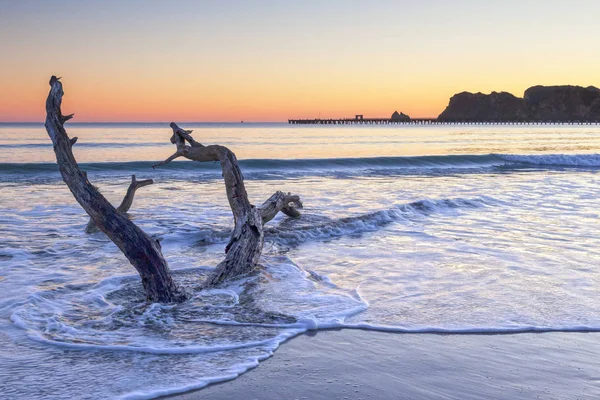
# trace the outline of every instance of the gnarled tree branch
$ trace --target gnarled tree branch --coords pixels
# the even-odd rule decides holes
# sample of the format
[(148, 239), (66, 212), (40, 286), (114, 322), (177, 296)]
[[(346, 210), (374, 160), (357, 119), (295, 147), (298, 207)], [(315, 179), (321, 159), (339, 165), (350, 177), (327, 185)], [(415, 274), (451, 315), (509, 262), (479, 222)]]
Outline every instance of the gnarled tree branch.
[[(135, 175), (136, 174), (132, 175), (132, 180), (124, 197), (121, 203), (117, 208), (118, 213), (126, 214), (131, 207), (134, 199), (135, 193), (139, 188), (150, 185), (154, 183), (152, 179), (138, 181)], [(91, 217), (85, 229), (85, 233), (91, 233), (96, 232), (99, 230)]]
[(217, 145), (204, 146), (196, 141), (191, 137), (191, 132), (178, 127), (174, 122), (170, 125), (173, 130), (173, 134), (170, 140), (177, 148), (177, 152), (164, 161), (153, 166), (154, 167), (165, 164), (178, 157), (183, 157), (195, 161), (218, 161), (221, 165), (227, 196), (234, 218), (234, 229), (229, 242), (226, 247), (226, 256), (204, 283), (204, 286), (214, 286), (226, 280), (252, 271), (258, 263), (261, 254), (264, 241), (263, 230), (263, 224), (272, 219), (280, 211), (297, 218), (300, 214), (293, 205), (300, 208), (301, 204), (299, 196), (286, 195), (282, 192), (277, 192), (267, 200), (259, 210), (249, 202), (242, 174), (235, 155), (232, 151), (225, 147)]
[(152, 239), (135, 224), (111, 205), (88, 180), (86, 175), (79, 167), (74, 157), (72, 150), (75, 141), (69, 139), (63, 125), (71, 116), (63, 116), (61, 110), (62, 98), (64, 94), (62, 84), (57, 77), (52, 76), (50, 83), (51, 89), (46, 102), (46, 118), (45, 127), (53, 143), (58, 165), (63, 179), (78, 202), (98, 227), (102, 231), (114, 242), (136, 269), (141, 277), (148, 301), (174, 302), (183, 300), (187, 297), (184, 292), (178, 288), (171, 276), (168, 265), (162, 254), (158, 241)]

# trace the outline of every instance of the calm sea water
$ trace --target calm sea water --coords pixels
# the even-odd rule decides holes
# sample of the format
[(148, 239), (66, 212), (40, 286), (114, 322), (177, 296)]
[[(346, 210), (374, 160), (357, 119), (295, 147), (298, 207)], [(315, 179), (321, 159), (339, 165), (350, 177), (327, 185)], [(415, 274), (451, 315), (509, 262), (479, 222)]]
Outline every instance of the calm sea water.
[(309, 329), (338, 327), (407, 332), (507, 332), (600, 330), (600, 233), (597, 196), (600, 189), (600, 126), (459, 126), (409, 127), (291, 126), (283, 124), (184, 124), (201, 143), (227, 145), (239, 156), (251, 200), (258, 205), (278, 189), (300, 194), (305, 206), (301, 220), (291, 220), (281, 216), (268, 224), (261, 271), (217, 289), (202, 291), (196, 289), (207, 272), (221, 260), (232, 224), (218, 165), (179, 161), (155, 171), (149, 166), (174, 152), (167, 124), (85, 125), (67, 124), (69, 135), (80, 137), (74, 153), (92, 182), (116, 205), (122, 199), (132, 173), (140, 179), (154, 178), (155, 184), (140, 190), (129, 215), (146, 231), (162, 240), (163, 250), (177, 281), (195, 293), (193, 299), (181, 305), (145, 304), (134, 269), (104, 234), (84, 234), (88, 218), (60, 179), (49, 140), (42, 125), (0, 125), (0, 393), (8, 398), (147, 398), (184, 391), (237, 376), (271, 355), (287, 339)]

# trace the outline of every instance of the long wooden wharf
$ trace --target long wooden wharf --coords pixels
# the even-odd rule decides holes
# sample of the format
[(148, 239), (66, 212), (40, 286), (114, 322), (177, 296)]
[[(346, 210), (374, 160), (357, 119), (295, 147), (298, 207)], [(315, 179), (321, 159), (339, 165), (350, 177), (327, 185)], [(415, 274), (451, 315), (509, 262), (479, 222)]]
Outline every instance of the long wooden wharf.
[(289, 119), (288, 124), (337, 125), (370, 125), (385, 125), (389, 124), (400, 125), (546, 125), (555, 124), (578, 125), (595, 125), (600, 124), (600, 120), (586, 121), (579, 121), (581, 120), (571, 121), (551, 120), (537, 121), (533, 120), (527, 121), (478, 121), (458, 120), (454, 121), (444, 120), (439, 120), (435, 118), (415, 118), (408, 120), (398, 120), (387, 118), (363, 118), (359, 119), (355, 118), (327, 119), (316, 118), (318, 119)]

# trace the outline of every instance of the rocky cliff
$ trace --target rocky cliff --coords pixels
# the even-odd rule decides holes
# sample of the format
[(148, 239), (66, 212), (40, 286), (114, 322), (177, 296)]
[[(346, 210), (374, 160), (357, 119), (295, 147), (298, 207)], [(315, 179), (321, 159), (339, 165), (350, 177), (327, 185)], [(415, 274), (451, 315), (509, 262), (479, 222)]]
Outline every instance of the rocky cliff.
[(488, 94), (463, 92), (455, 95), (451, 98), (448, 106), (437, 119), (441, 121), (600, 121), (600, 89), (591, 86), (586, 88), (577, 86), (535, 86), (526, 90), (523, 98), (518, 98), (511, 94), (505, 92)]

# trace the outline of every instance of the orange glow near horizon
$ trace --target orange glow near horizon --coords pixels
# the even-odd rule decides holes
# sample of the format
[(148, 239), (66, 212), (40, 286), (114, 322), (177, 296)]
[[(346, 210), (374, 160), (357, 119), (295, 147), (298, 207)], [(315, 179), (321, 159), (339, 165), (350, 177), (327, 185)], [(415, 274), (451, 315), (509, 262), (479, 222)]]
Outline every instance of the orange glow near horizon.
[(0, 122), (35, 122), (44, 120), (49, 76), (62, 76), (66, 93), (63, 110), (76, 113), (76, 122), (163, 122), (167, 121), (256, 122), (285, 121), (289, 118), (340, 118), (363, 114), (369, 117), (389, 117), (395, 110), (416, 117), (435, 117), (443, 111), (452, 95), (464, 91), (478, 92), (507, 91), (521, 97), (526, 88), (536, 85), (599, 85), (600, 53), (589, 50), (595, 48), (595, 17), (600, 11), (599, 3), (582, 1), (568, 6), (551, 2), (519, 1), (519, 13), (514, 14), (512, 1), (504, 1), (501, 6), (463, 0), (452, 4), (431, 0), (420, 3), (381, 0), (368, 8), (347, 6), (348, 2), (240, 2), (182, 1), (178, 8), (154, 1), (143, 2), (144, 6), (107, 0), (101, 8), (90, 3), (64, 0), (64, 7), (33, 0), (5, 4), (0, 15), (0, 52), (7, 55), (0, 64)]

